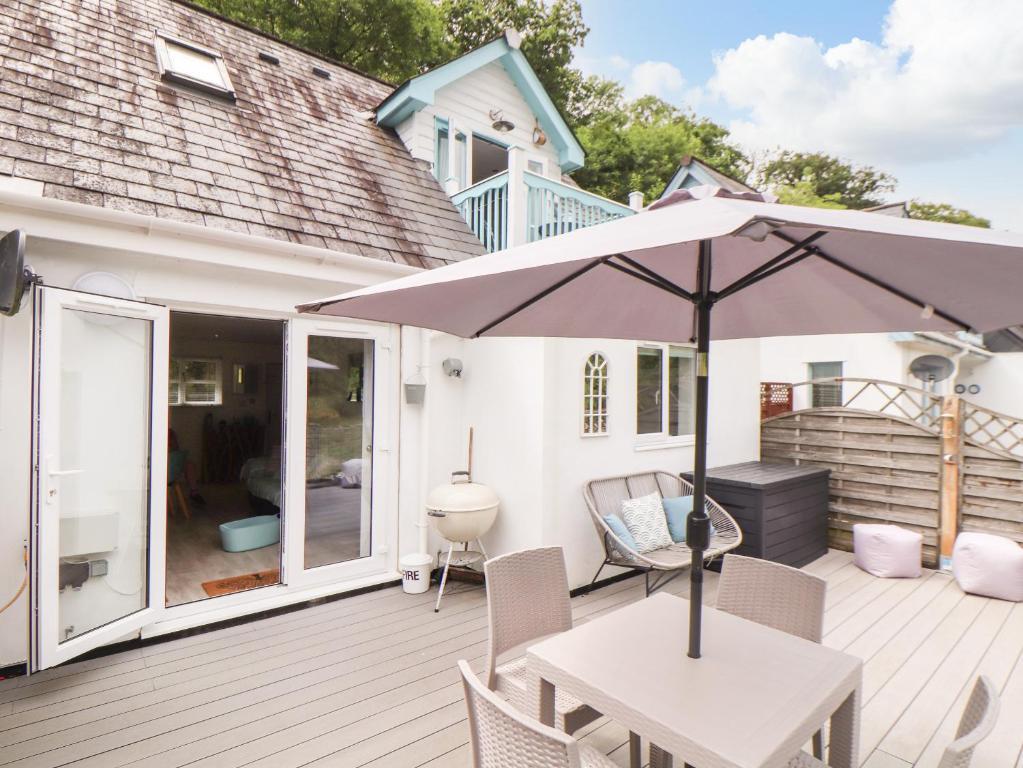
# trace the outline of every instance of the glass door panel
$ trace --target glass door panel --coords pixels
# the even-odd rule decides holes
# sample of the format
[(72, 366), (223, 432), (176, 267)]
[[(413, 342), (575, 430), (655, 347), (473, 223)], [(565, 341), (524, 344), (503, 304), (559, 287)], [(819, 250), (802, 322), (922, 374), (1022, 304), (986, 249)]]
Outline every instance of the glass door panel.
[(37, 362), (38, 431), (35, 437), (37, 475), (34, 480), (37, 574), (33, 597), (38, 612), (34, 628), (34, 668), (48, 667), (123, 636), (153, 620), (162, 602), (162, 575), (165, 451), (165, 427), (167, 314), (165, 308), (43, 288), (38, 319), (41, 325)]
[(47, 474), (52, 480), (46, 503), (59, 501), (59, 616), (57, 641), (61, 643), (148, 607), (149, 460), (152, 320), (128, 317), (115, 317), (65, 307), (61, 310), (63, 338), (61, 361), (58, 453), (47, 455)]
[(309, 569), (369, 556), (372, 544), (372, 491), (373, 375), (374, 341), (312, 334), (307, 337), (306, 404), (304, 567)]

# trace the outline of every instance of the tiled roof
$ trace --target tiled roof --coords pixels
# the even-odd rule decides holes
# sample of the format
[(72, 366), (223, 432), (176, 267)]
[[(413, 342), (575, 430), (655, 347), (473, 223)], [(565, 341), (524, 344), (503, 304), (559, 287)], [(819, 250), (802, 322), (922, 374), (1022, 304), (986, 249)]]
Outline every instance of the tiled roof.
[[(394, 132), (373, 123), (372, 110), (392, 87), (174, 0), (6, 0), (0, 4), (0, 173), (43, 182), (44, 195), (113, 209), (126, 210), (428, 268), (481, 253), (483, 249), (426, 167), (412, 158)], [(157, 31), (222, 52), (238, 97), (234, 103), (160, 81), (153, 43)], [(279, 66), (259, 59), (260, 51), (279, 58)], [(314, 65), (331, 73), (328, 80), (313, 74)]]

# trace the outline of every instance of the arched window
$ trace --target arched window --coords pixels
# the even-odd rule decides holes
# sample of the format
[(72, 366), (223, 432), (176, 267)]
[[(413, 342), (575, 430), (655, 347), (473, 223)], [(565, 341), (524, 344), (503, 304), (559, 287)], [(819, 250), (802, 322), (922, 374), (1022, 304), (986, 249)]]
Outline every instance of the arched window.
[(584, 436), (608, 434), (608, 364), (606, 358), (600, 353), (593, 353), (587, 359), (584, 367), (583, 406), (582, 432)]

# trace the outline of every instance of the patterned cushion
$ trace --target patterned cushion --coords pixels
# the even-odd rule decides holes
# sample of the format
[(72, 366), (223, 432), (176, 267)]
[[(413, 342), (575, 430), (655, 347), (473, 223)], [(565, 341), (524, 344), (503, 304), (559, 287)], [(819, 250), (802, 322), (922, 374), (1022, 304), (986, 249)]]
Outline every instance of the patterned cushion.
[(642, 554), (671, 546), (673, 542), (668, 529), (660, 495), (656, 492), (639, 498), (623, 500), (621, 504), (621, 515), (626, 525), (636, 542), (636, 551)]

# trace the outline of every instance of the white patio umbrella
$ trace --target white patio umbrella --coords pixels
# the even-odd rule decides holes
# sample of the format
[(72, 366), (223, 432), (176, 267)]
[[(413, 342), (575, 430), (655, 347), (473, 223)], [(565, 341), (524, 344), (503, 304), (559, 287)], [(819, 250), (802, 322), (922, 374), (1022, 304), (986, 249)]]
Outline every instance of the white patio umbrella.
[(687, 541), (692, 550), (689, 656), (699, 658), (703, 557), (710, 535), (705, 506), (709, 340), (830, 333), (967, 330), (988, 331), (1023, 323), (1023, 235), (860, 212), (779, 205), (752, 194), (734, 195), (715, 187), (681, 190), (638, 215), (432, 270), (301, 306), (301, 311), (420, 326), (471, 338), (484, 336), (610, 338), (697, 343), (697, 370), (693, 512), (687, 522)]

